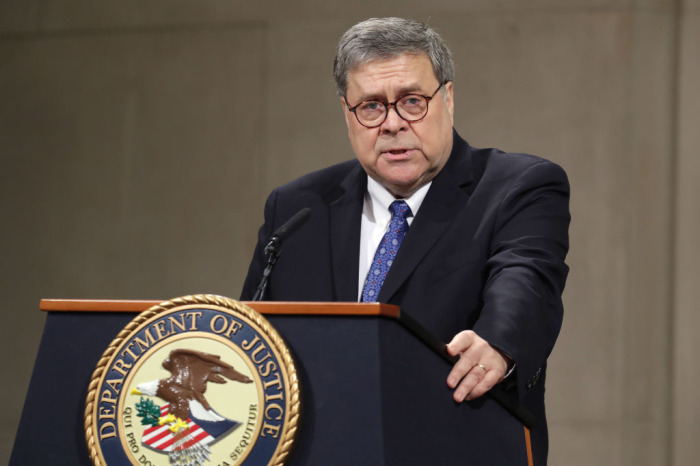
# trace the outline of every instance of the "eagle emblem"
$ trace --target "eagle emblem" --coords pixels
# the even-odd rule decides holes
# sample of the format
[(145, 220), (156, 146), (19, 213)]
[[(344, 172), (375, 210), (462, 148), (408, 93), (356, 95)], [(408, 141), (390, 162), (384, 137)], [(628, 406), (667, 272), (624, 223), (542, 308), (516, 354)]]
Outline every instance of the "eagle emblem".
[(139, 314), (126, 325), (105, 351), (97, 364), (88, 389), (85, 406), (85, 436), (88, 454), (95, 466), (159, 465), (182, 466), (228, 465), (241, 466), (264, 464), (281, 466), (287, 461), (299, 431), (301, 405), (300, 386), (293, 358), (283, 339), (264, 317), (244, 304), (224, 297), (212, 295), (191, 295), (165, 301)]
[[(225, 384), (229, 380), (242, 383), (253, 383), (252, 379), (236, 370), (233, 366), (221, 360), (220, 356), (190, 349), (181, 348), (172, 350), (161, 366), (172, 374), (168, 377), (139, 384), (131, 390), (132, 395), (141, 395), (140, 401), (136, 404), (137, 416), (141, 418), (141, 425), (148, 426), (144, 431), (141, 441), (146, 446), (154, 450), (169, 454), (170, 464), (178, 466), (202, 465), (205, 461), (209, 461), (211, 452), (208, 445), (223, 437), (240, 426), (241, 422), (225, 418), (214, 410), (204, 395), (207, 389), (207, 382)], [(158, 405), (150, 398), (144, 396), (161, 398), (166, 404)]]

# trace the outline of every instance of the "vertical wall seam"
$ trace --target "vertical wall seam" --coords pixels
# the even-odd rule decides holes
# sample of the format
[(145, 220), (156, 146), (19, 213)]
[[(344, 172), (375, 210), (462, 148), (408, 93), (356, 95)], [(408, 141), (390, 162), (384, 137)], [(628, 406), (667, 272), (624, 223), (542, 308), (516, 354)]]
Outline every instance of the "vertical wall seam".
[(669, 211), (668, 234), (669, 242), (668, 246), (669, 260), (667, 299), (668, 307), (667, 319), (668, 343), (667, 351), (669, 362), (664, 376), (668, 382), (666, 397), (664, 401), (668, 415), (665, 441), (667, 464), (674, 465), (674, 437), (676, 422), (674, 400), (676, 368), (676, 343), (675, 339), (676, 303), (676, 275), (677, 257), (676, 236), (678, 229), (679, 208), (678, 203), (679, 194), (677, 185), (679, 164), (680, 112), (680, 97), (682, 24), (683, 0), (674, 0), (672, 4), (671, 19), (671, 66), (670, 97), (671, 101), (670, 124), (669, 182), (670, 187), (668, 205)]
[[(268, 193), (268, 188), (269, 168), (271, 156), (269, 148), (270, 108), (270, 84), (269, 73), (271, 62), (271, 30), (270, 23), (266, 21), (262, 24), (261, 52), (262, 56), (260, 61), (261, 91), (261, 97), (260, 108), (261, 108), (259, 125), (261, 134), (260, 149), (256, 168), (258, 172), (258, 181), (256, 190), (257, 194), (258, 206), (263, 206), (266, 200)], [(257, 233), (255, 237), (257, 239)]]

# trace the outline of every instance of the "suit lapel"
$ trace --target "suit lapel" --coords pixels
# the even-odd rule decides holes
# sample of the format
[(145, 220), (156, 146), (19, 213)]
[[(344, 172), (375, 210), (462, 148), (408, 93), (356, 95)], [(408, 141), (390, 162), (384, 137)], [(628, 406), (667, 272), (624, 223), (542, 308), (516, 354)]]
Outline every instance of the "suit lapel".
[(469, 186), (472, 182), (471, 167), (471, 148), (454, 132), (454, 146), (450, 158), (444, 168), (435, 178), (398, 252), (397, 256), (381, 289), (378, 298), (379, 302), (388, 302), (400, 287), (413, 272), (423, 258), (430, 250), (454, 220), (469, 198)]
[(364, 193), (366, 189), (366, 175), (359, 163), (340, 184), (341, 195), (332, 201), (329, 206), (330, 214), (330, 229), (331, 259), (336, 301), (357, 301), (358, 291), (359, 257), (361, 222), (362, 209)]

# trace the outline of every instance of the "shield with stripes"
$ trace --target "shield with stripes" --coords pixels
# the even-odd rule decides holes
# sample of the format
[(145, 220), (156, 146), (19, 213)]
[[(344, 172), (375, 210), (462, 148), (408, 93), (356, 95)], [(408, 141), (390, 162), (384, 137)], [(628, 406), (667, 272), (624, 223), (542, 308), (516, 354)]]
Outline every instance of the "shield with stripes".
[(150, 448), (163, 452), (170, 452), (189, 449), (208, 445), (214, 442), (219, 438), (232, 431), (242, 423), (227, 419), (220, 421), (212, 421), (198, 420), (191, 417), (179, 424), (175, 418), (168, 422), (169, 403), (160, 407), (162, 423), (149, 427), (143, 432), (142, 443)]

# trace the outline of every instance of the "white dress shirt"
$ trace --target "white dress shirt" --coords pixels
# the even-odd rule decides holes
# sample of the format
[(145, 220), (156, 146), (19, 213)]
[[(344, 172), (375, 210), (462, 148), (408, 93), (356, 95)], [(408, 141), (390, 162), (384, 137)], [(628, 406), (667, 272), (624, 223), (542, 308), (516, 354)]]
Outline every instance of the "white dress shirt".
[[(361, 301), (363, 289), (367, 274), (373, 261), (376, 250), (390, 223), (391, 215), (389, 208), (392, 202), (398, 199), (376, 181), (368, 176), (367, 189), (364, 198), (361, 225), (358, 289), (358, 301)], [(432, 182), (420, 187), (411, 197), (403, 199), (411, 209), (412, 215), (406, 219), (410, 226), (426, 195)]]

